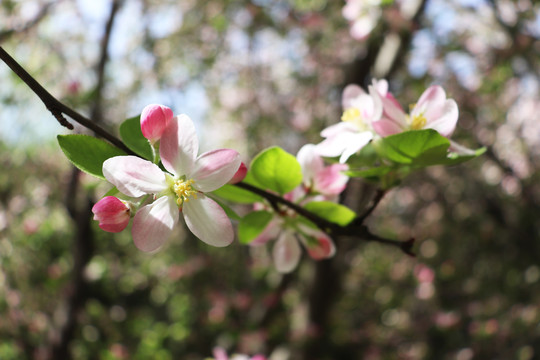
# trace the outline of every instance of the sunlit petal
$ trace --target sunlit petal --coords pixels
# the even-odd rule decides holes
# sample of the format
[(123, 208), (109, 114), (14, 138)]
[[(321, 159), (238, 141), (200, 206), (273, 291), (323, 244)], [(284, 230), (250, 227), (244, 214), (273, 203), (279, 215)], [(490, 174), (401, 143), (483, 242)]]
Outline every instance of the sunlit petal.
[(147, 194), (153, 194), (158, 193), (167, 188), (164, 172), (156, 165), (148, 161), (135, 156), (119, 156), (107, 159), (103, 164), (103, 173), (107, 180), (117, 187), (123, 194), (133, 197), (138, 197)]
[(293, 233), (286, 231), (284, 231), (278, 239), (275, 244), (273, 248), (273, 258), (276, 268), (279, 272), (286, 273), (290, 272), (296, 268), (300, 259), (301, 254), (301, 250), (300, 246)]
[(161, 246), (169, 237), (172, 232), (174, 227), (178, 221), (179, 215), (178, 207), (173, 198), (164, 196), (159, 198), (151, 204), (144, 206), (138, 210), (133, 220), (132, 235), (136, 247), (143, 251), (148, 252), (155, 250)]
[(228, 245), (234, 240), (234, 235), (232, 225), (229, 219), (222, 208), (213, 200), (201, 194), (195, 199), (191, 199), (183, 204), (183, 212), (185, 221), (187, 226), (194, 235), (207, 244), (218, 247), (223, 247)]
[(195, 185), (198, 190), (205, 192), (210, 192), (215, 190), (226, 184), (236, 173), (241, 163), (239, 155), (237, 151), (229, 149), (220, 149), (204, 153), (196, 159), (192, 172), (186, 174), (195, 181)]
[(182, 114), (174, 118), (170, 121), (161, 138), (160, 147), (160, 156), (165, 169), (177, 176), (181, 176), (191, 172), (197, 155), (199, 146), (194, 124), (190, 118), (186, 115)]

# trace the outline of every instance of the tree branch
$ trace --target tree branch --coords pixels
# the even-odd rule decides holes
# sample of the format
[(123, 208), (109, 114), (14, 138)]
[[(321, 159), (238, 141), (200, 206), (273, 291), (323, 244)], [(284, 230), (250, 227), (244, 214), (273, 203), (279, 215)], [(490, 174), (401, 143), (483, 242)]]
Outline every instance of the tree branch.
[(16, 75), (37, 95), (48, 109), (61, 125), (73, 131), (73, 125), (67, 121), (64, 115), (68, 116), (81, 125), (91, 130), (97, 135), (107, 140), (112, 144), (129, 154), (136, 155), (122, 141), (89, 119), (69, 107), (58, 100), (53, 96), (15, 60), (0, 46), (0, 59), (9, 66)]
[(274, 204), (281, 204), (286, 206), (315, 224), (323, 231), (327, 233), (331, 236), (347, 236), (360, 238), (366, 241), (378, 242), (386, 245), (393, 246), (398, 248), (408, 255), (415, 256), (412, 250), (415, 241), (413, 237), (405, 242), (386, 239), (371, 233), (367, 227), (362, 224), (363, 220), (361, 216), (352, 221), (349, 225), (343, 226), (337, 224), (329, 221), (307, 210), (301, 206), (291, 202), (279, 196), (244, 182), (241, 182), (234, 185), (240, 188), (249, 191), (262, 197)]

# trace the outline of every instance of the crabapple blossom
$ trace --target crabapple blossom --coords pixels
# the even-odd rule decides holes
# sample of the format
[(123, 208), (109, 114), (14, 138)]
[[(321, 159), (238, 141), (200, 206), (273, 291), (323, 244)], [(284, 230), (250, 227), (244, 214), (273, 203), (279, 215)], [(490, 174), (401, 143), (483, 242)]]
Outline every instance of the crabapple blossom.
[(142, 112), (140, 117), (141, 129), (143, 136), (149, 140), (151, 144), (153, 144), (158, 141), (159, 141), (163, 133), (169, 122), (174, 116), (174, 115), (171, 109), (165, 106), (156, 104), (150, 104), (145, 107)]
[(219, 188), (228, 182), (237, 171), (240, 165), (239, 153), (230, 149), (222, 149), (207, 152), (197, 156), (199, 145), (193, 122), (187, 115), (182, 114), (170, 120), (161, 136), (160, 145), (160, 154), (162, 163), (166, 171), (162, 171), (156, 164), (135, 156), (116, 156), (105, 161), (103, 165), (103, 173), (107, 180), (117, 187), (119, 191), (128, 196), (135, 197), (151, 195), (154, 201), (140, 208), (134, 218), (132, 232), (135, 245), (142, 251), (152, 251), (160, 247), (168, 238), (179, 219), (179, 213), (182, 213), (186, 224), (190, 231), (201, 240), (213, 246), (226, 246), (232, 242), (234, 235), (231, 223), (222, 208), (205, 194)]
[(128, 224), (130, 219), (131, 209), (130, 203), (112, 196), (106, 196), (96, 203), (92, 208), (94, 215), (93, 219), (99, 221), (99, 227), (105, 231), (114, 233), (123, 231)]
[(333, 164), (328, 166), (324, 166), (324, 162), (317, 152), (315, 144), (305, 144), (299, 151), (297, 155), (297, 159), (301, 166), (303, 175), (303, 185), (310, 192), (319, 193), (327, 198), (327, 200), (331, 200), (337, 195), (341, 193), (345, 188), (349, 177), (342, 172), (348, 169), (347, 164)]
[[(342, 104), (344, 111), (342, 118), (342, 122), (329, 126), (321, 132), (321, 136), (327, 138), (317, 145), (317, 151), (321, 156), (330, 157), (340, 156), (339, 163), (345, 163), (349, 157), (359, 151), (373, 139), (374, 133), (372, 124), (379, 120), (382, 114), (383, 108), (380, 96), (374, 96), (370, 93), (366, 93), (362, 88), (356, 85), (349, 85), (343, 90)], [(378, 86), (385, 87), (383, 82), (375, 84)]]
[(373, 128), (379, 135), (383, 137), (409, 130), (429, 129), (433, 129), (437, 131), (443, 136), (450, 137), (456, 126), (459, 114), (457, 103), (452, 99), (447, 99), (444, 89), (440, 86), (434, 85), (425, 90), (419, 99), (417, 103), (410, 106), (410, 114), (406, 113), (393, 96), (376, 91), (371, 92), (379, 98), (383, 105), (383, 114), (380, 120), (373, 123)]
[[(286, 273), (295, 269), (301, 257), (301, 244), (305, 247), (309, 256), (315, 260), (319, 260), (332, 257), (335, 253), (335, 247), (331, 238), (324, 232), (310, 227), (301, 222), (296, 213), (290, 209), (275, 214), (266, 227), (250, 244), (255, 246), (264, 244), (273, 239), (277, 239), (272, 250), (272, 255), (275, 267), (279, 272)], [(349, 177), (341, 172), (349, 167), (345, 164), (335, 164), (328, 166), (324, 166), (323, 159), (317, 154), (315, 145), (307, 144), (300, 149), (297, 155), (297, 159), (302, 168), (303, 178), (303, 184), (283, 196), (286, 200), (303, 205), (315, 200), (334, 200), (345, 188)], [(256, 204), (255, 208), (259, 210), (266, 207), (261, 204)], [(271, 208), (265, 208), (270, 211), (276, 210)]]

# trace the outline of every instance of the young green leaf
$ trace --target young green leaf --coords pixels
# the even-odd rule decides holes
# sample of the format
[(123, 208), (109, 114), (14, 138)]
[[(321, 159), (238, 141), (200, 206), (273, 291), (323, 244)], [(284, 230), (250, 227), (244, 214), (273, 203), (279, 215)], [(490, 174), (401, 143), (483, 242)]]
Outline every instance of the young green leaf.
[(57, 138), (59, 145), (66, 156), (76, 167), (85, 172), (98, 178), (105, 179), (102, 172), (103, 162), (109, 158), (121, 155), (126, 155), (126, 153), (112, 145), (102, 140), (92, 136), (76, 134), (58, 135)]
[(263, 188), (271, 190), (283, 195), (291, 191), (301, 183), (302, 179), (302, 174), (301, 167), (296, 158), (279, 147), (271, 147), (258, 154), (253, 160), (250, 167), (250, 171), (255, 179)]
[(238, 226), (238, 235), (240, 242), (244, 244), (248, 244), (254, 240), (267, 226), (273, 218), (273, 214), (267, 211), (256, 211), (250, 213), (243, 218), (240, 222)]
[(345, 206), (335, 203), (328, 201), (318, 201), (307, 203), (304, 207), (305, 209), (331, 222), (339, 225), (344, 226), (348, 225), (356, 216), (355, 212), (351, 210)]
[(261, 202), (262, 200), (261, 196), (256, 195), (249, 191), (245, 190), (233, 185), (227, 184), (211, 193), (223, 199), (243, 204), (251, 204), (257, 202)]
[(397, 163), (411, 165), (421, 167), (438, 164), (445, 161), (450, 144), (449, 140), (441, 135), (436, 131), (432, 129), (425, 129), (421, 130), (416, 130), (408, 131), (382, 138), (375, 146), (380, 156)]
[(148, 140), (143, 136), (141, 129), (140, 120), (140, 116), (136, 116), (128, 119), (123, 122), (120, 126), (119, 130), (122, 140), (126, 145), (130, 149), (142, 157), (152, 162), (153, 154), (152, 149), (150, 144)]

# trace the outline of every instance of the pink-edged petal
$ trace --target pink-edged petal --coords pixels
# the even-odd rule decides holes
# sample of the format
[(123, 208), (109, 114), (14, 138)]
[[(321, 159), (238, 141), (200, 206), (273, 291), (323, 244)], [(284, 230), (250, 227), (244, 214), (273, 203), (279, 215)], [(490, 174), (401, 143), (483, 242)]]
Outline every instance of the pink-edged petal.
[[(395, 127), (394, 125), (393, 128), (401, 128), (401, 130), (397, 132), (403, 131), (407, 125), (406, 119), (406, 115), (401, 106), (390, 92), (383, 96), (379, 91), (374, 89), (374, 87), (370, 87), (370, 94), (372, 95), (376, 102), (380, 103), (382, 107), (382, 112), (380, 120), (386, 119), (387, 121), (391, 121), (395, 123)], [(374, 124), (379, 120), (376, 120), (371, 123), (375, 128)]]
[(149, 140), (153, 143), (157, 141), (161, 138), (162, 134), (169, 122), (173, 117), (173, 113), (171, 109), (165, 106), (156, 104), (150, 104), (145, 107), (142, 112), (140, 118), (141, 129), (143, 136)]
[(287, 232), (289, 231), (284, 231), (278, 239), (275, 244), (273, 248), (273, 259), (277, 270), (282, 273), (286, 273), (290, 272), (296, 268), (300, 259), (301, 254), (301, 250), (300, 246), (293, 233)]
[(383, 79), (379, 80), (373, 79), (372, 82), (372, 86), (382, 97), (386, 97), (388, 93), (388, 90), (389, 86), (387, 80)]
[(303, 231), (307, 237), (301, 237), (304, 244), (310, 257), (316, 260), (320, 260), (324, 259), (329, 258), (335, 255), (336, 249), (334, 243), (330, 237), (325, 233), (321, 231), (306, 227), (302, 227)]
[(173, 197), (162, 196), (152, 203), (142, 207), (137, 212), (133, 220), (132, 233), (133, 239), (136, 247), (142, 251), (149, 252), (158, 249), (169, 237), (178, 221), (179, 215), (179, 210)]
[(326, 138), (335, 136), (338, 134), (345, 132), (356, 132), (358, 131), (355, 125), (352, 124), (348, 122), (338, 122), (340, 123), (334, 124), (326, 128), (321, 131), (321, 136)]
[(425, 127), (426, 128), (431, 128), (439, 132), (442, 136), (448, 137), (452, 134), (456, 127), (459, 115), (458, 107), (456, 103), (453, 99), (445, 100), (444, 106), (442, 108), (441, 115), (437, 119), (430, 121), (429, 118)]
[(182, 114), (172, 119), (169, 123), (161, 137), (160, 148), (160, 152), (161, 160), (166, 170), (177, 176), (181, 176), (191, 172), (198, 152), (199, 145), (195, 127), (192, 120), (186, 115)]
[(404, 128), (403, 128), (393, 121), (392, 121), (388, 119), (384, 118), (378, 121), (377, 121), (372, 124), (373, 128), (375, 131), (379, 136), (384, 137), (402, 132), (404, 131)]
[(349, 84), (351, 85), (347, 85), (343, 91), (342, 98), (342, 105), (343, 109), (348, 109), (352, 107), (353, 107), (352, 101), (361, 95), (365, 94), (365, 91), (359, 86), (355, 84)]
[(340, 163), (345, 163), (348, 159), (352, 155), (359, 151), (373, 139), (373, 135), (370, 131), (363, 132), (349, 135), (346, 139), (342, 139), (345, 142), (346, 146), (339, 160)]
[(316, 145), (316, 150), (319, 155), (325, 157), (336, 157), (341, 155), (347, 148), (350, 145), (354, 146), (355, 136), (358, 133), (346, 131), (327, 138), (320, 143)]
[(234, 234), (231, 222), (221, 207), (213, 200), (201, 194), (195, 199), (191, 199), (183, 204), (183, 212), (185, 221), (187, 226), (194, 235), (207, 244), (218, 247), (223, 247), (228, 245), (234, 240)]
[(345, 164), (333, 164), (326, 167), (317, 173), (314, 179), (314, 184), (315, 190), (319, 192), (324, 195), (336, 195), (341, 193), (345, 188), (348, 181), (348, 176), (343, 173), (349, 167)]
[(120, 232), (125, 229), (129, 222), (130, 218), (130, 207), (123, 201), (113, 196), (106, 196), (96, 203), (92, 208), (94, 215), (93, 219), (99, 221), (99, 227), (105, 231), (115, 233)]
[(247, 174), (248, 169), (246, 165), (242, 162), (241, 163), (238, 169), (234, 175), (228, 182), (228, 184), (235, 184), (239, 182), (243, 181)]
[(166, 180), (164, 172), (156, 165), (148, 161), (135, 156), (127, 155), (129, 156), (117, 156), (106, 160), (103, 164), (103, 174), (107, 180), (117, 187), (118, 190), (124, 194), (133, 197), (138, 197), (147, 194), (155, 194), (161, 192), (167, 188)]
[(272, 219), (265, 228), (253, 241), (248, 244), (252, 246), (257, 246), (262, 245), (268, 242), (269, 240), (276, 239), (280, 232), (281, 231), (282, 221), (276, 219)]
[(420, 97), (418, 101), (414, 107), (411, 112), (411, 117), (422, 115), (426, 117), (427, 119), (432, 118), (436, 118), (440, 115), (441, 109), (444, 105), (446, 98), (446, 94), (443, 88), (437, 85), (433, 85), (426, 89)]
[(195, 187), (202, 192), (210, 192), (216, 190), (230, 181), (240, 167), (241, 160), (237, 151), (229, 149), (219, 149), (204, 153), (196, 159), (192, 172), (186, 173), (187, 177), (193, 179), (195, 182)]
[(311, 144), (306, 144), (299, 150), (296, 157), (301, 167), (303, 175), (304, 183), (309, 185), (313, 180), (318, 172), (322, 171), (324, 167), (324, 163), (323, 160), (317, 152), (315, 145)]

